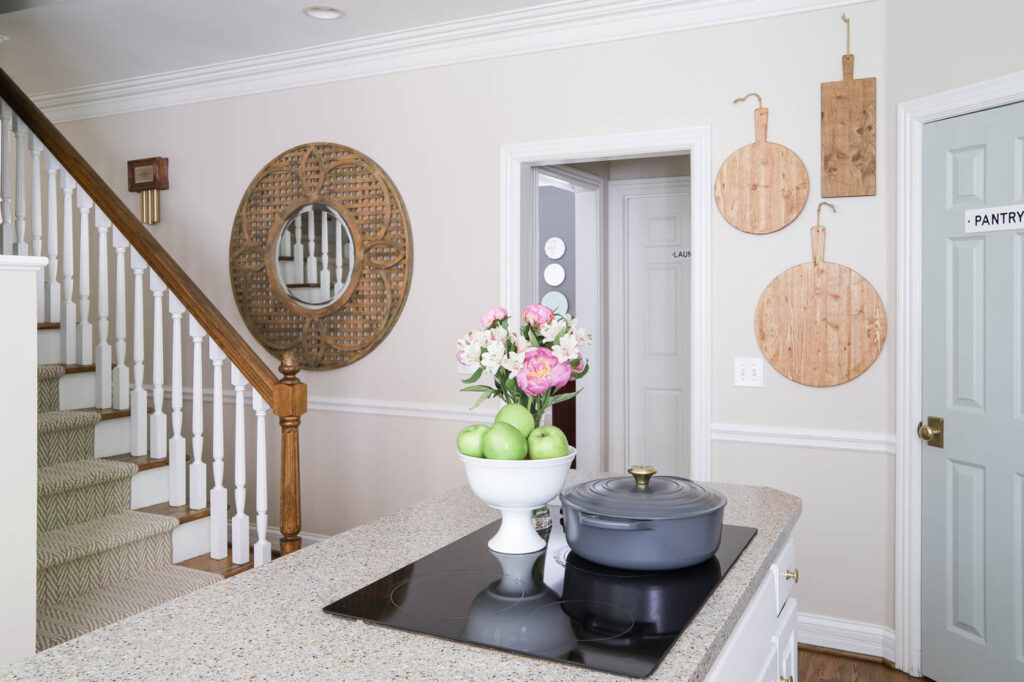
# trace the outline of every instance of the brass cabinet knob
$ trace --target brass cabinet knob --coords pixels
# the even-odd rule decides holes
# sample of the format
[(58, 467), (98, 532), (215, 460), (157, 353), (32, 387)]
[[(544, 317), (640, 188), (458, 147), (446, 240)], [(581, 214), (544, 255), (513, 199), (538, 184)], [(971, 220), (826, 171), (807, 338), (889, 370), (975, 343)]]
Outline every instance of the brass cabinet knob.
[(794, 569), (790, 570), (786, 570), (783, 577), (787, 580), (792, 580), (795, 584), (799, 582), (799, 569)]
[(636, 465), (629, 467), (627, 471), (635, 478), (637, 489), (646, 489), (650, 479), (657, 471), (654, 466), (646, 465)]

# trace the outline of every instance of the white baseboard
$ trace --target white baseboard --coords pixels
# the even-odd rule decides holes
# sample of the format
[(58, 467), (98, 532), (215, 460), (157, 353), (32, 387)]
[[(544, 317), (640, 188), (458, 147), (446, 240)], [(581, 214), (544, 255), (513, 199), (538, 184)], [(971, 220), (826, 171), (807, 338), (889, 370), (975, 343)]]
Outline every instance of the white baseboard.
[(877, 657), (890, 661), (894, 661), (895, 651), (895, 633), (892, 628), (866, 623), (804, 613), (800, 613), (798, 617), (797, 634), (799, 643)]
[[(329, 536), (311, 533), (305, 531), (301, 531), (300, 536), (303, 542), (303, 546), (314, 544), (326, 540)], [(267, 540), (275, 545), (280, 541), (282, 535), (278, 527), (267, 527)], [(250, 542), (255, 543), (257, 539), (257, 531), (255, 523), (250, 524)]]

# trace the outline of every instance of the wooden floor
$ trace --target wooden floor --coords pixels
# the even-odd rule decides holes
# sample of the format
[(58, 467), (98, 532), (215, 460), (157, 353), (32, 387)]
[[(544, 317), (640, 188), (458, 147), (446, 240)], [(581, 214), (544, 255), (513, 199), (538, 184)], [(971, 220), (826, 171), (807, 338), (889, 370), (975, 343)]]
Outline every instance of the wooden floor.
[(857, 658), (836, 654), (826, 650), (801, 646), (799, 652), (799, 682), (928, 682), (927, 678), (914, 678), (894, 669), (885, 663), (870, 659), (869, 657)]

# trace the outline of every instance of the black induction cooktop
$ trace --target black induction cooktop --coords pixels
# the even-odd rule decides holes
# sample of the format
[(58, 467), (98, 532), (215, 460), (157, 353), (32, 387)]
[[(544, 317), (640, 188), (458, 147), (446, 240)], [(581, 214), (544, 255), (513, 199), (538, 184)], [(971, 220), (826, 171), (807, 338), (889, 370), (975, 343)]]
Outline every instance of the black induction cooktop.
[(647, 677), (653, 672), (756, 533), (756, 529), (725, 525), (719, 551), (709, 561), (682, 570), (646, 572), (614, 569), (589, 562), (569, 551), (560, 525), (558, 507), (551, 506), (554, 522), (546, 549), (527, 555), (498, 554), (487, 549), (487, 541), (497, 532), (497, 521), (325, 607), (325, 612), (395, 628), (633, 677)]

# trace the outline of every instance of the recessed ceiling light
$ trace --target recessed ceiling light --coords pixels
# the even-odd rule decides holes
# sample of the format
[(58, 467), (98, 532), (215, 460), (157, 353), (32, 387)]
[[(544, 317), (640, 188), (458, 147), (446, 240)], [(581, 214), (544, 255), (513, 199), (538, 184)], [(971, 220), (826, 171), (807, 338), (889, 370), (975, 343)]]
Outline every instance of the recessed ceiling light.
[(331, 20), (340, 18), (345, 14), (340, 10), (330, 5), (311, 5), (306, 7), (302, 10), (306, 15), (312, 18), (322, 20)]

